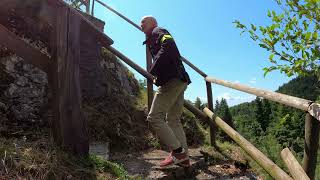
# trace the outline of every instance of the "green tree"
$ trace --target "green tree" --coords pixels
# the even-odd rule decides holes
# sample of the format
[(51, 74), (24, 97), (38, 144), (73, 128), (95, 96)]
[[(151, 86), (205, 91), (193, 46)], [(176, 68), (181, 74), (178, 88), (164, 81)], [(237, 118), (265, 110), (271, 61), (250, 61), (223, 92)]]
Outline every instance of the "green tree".
[(281, 13), (277, 13), (274, 11), (268, 11), (267, 16), (271, 19), (272, 23), (267, 26), (257, 26), (253, 24), (249, 27), (243, 24), (239, 20), (234, 21), (235, 26), (242, 30), (241, 34), (244, 32), (249, 33), (251, 38), (259, 43), (259, 46), (270, 52), (269, 60), (272, 65), (264, 68), (265, 75), (271, 71), (276, 70), (286, 73), (287, 76), (313, 74), (317, 76), (319, 82), (320, 78), (320, 42), (319, 38), (320, 24), (320, 0), (306, 0), (302, 1), (296, 0), (275, 0), (277, 4), (281, 7), (282, 11)]
[(214, 110), (217, 115), (219, 108), (220, 110), (220, 104), (218, 100), (216, 100), (215, 105), (215, 106)]
[(263, 108), (262, 103), (262, 102), (261, 98), (257, 97), (256, 96), (255, 103), (256, 106), (255, 111), (255, 117), (257, 121), (260, 125), (263, 131), (265, 131), (267, 126), (266, 125), (265, 121)]
[(264, 125), (261, 125), (261, 129), (262, 127), (263, 131), (267, 131), (266, 130), (270, 123), (271, 119), (272, 112), (271, 105), (269, 101), (270, 100), (264, 99), (262, 101), (263, 109)]
[(199, 109), (203, 108), (202, 107), (202, 103), (200, 98), (198, 97), (197, 97), (194, 103), (194, 106)]
[[(220, 118), (226, 122), (229, 126), (234, 127), (233, 122), (232, 116), (230, 112), (229, 107), (227, 103), (226, 99), (222, 98), (220, 102), (217, 99), (216, 103), (215, 112)], [(225, 140), (226, 140), (230, 141), (231, 139), (229, 136), (224, 133), (223, 134), (220, 130), (218, 133), (218, 137), (219, 136)]]

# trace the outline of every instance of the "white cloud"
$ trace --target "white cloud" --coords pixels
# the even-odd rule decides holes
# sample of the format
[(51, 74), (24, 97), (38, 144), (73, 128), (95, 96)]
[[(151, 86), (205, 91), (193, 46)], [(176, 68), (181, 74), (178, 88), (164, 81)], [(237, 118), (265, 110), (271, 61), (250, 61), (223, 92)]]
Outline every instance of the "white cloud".
[(222, 98), (226, 99), (228, 104), (230, 105), (228, 106), (231, 106), (239, 104), (245, 102), (249, 102), (255, 99), (255, 96), (251, 95), (242, 95), (244, 96), (236, 95), (232, 95), (231, 93), (227, 92), (222, 94), (217, 97), (217, 98), (220, 102)]
[(249, 83), (254, 84), (256, 84), (256, 78), (251, 78), (251, 81), (250, 79)]
[(232, 97), (231, 97), (230, 93), (223, 93), (223, 94), (218, 96), (217, 98), (219, 101), (223, 98), (227, 100), (231, 100)]
[(234, 81), (234, 83), (241, 83), (239, 82), (241, 81), (238, 80)]

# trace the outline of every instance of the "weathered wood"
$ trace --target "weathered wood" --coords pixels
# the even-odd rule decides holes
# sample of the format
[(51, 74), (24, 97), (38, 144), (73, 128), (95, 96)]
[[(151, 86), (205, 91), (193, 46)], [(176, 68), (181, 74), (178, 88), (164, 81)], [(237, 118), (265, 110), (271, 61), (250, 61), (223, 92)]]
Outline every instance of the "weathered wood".
[(115, 10), (111, 7), (99, 0), (94, 0), (96, 1), (100, 4), (114, 13), (119, 16), (132, 25), (141, 31), (141, 27), (136, 24), (126, 17), (120, 13)]
[(152, 80), (153, 78), (153, 76), (145, 70), (131, 60), (120, 52), (111, 46), (105, 48), (107, 49), (116, 56), (122, 60), (127, 64), (138, 72), (142, 75), (149, 80)]
[(90, 14), (90, 0), (86, 0), (86, 5), (85, 3), (86, 9), (86, 13), (89, 14)]
[[(207, 82), (206, 82), (207, 98), (208, 107), (212, 112), (213, 110), (213, 103), (212, 92), (212, 88), (211, 83)], [(217, 145), (216, 144), (216, 136), (217, 128), (214, 122), (209, 124), (210, 126), (210, 144), (213, 146)]]
[(187, 101), (185, 99), (184, 103), (184, 107), (185, 107), (191, 112), (195, 115), (201, 120), (202, 120), (208, 124), (210, 124), (211, 123), (206, 115), (200, 110)]
[(293, 179), (287, 174), (273, 162), (268, 158), (259, 150), (243, 137), (236, 131), (220, 118), (215, 115), (212, 111), (205, 107), (204, 112), (211, 120), (212, 120), (216, 123), (218, 127), (219, 127), (227, 134), (244, 150), (264, 169), (274, 178), (278, 180), (285, 180), (289, 179)]
[(6, 12), (7, 14), (13, 9), (26, 9), (23, 11), (17, 11), (19, 16), (24, 17), (33, 16), (37, 19), (35, 26), (38, 26), (38, 24), (48, 24), (54, 26), (56, 16), (55, 15), (58, 8), (62, 6), (67, 7), (80, 18), (82, 23), (84, 23), (91, 28), (90, 36), (95, 36), (100, 43), (104, 46), (109, 46), (113, 44), (113, 40), (105, 34), (98, 29), (94, 24), (87, 19), (79, 12), (66, 3), (61, 0), (30, 0), (26, 1), (16, 0), (1, 0), (0, 5), (0, 11)]
[[(148, 111), (150, 111), (153, 100), (153, 84), (152, 80), (147, 80), (147, 95), (148, 101), (147, 99), (148, 103)], [(152, 65), (152, 59), (151, 55), (147, 46), (146, 47), (146, 62), (148, 72), (151, 67)]]
[(50, 61), (49, 57), (46, 55), (42, 53), (37, 49), (22, 40), (13, 33), (0, 24), (0, 44), (10, 49), (15, 52), (18, 56), (22, 57), (26, 62), (31, 64), (37, 67), (46, 72), (48, 72), (48, 68)]
[(207, 78), (207, 74), (206, 74), (198, 68), (185, 58), (183, 57), (181, 57), (181, 60), (188, 65), (194, 70), (199, 73), (199, 74), (205, 78), (206, 76)]
[(78, 15), (65, 6), (61, 6), (58, 10), (57, 17), (57, 68), (57, 83), (59, 92), (58, 101), (58, 111), (59, 115), (58, 120), (61, 128), (62, 146), (66, 149), (81, 155), (87, 155), (89, 150), (88, 135), (87, 133), (85, 120), (81, 111), (81, 96), (79, 78), (80, 41), (80, 25), (81, 21)]
[[(142, 31), (141, 27), (132, 21), (128, 18), (117, 11), (111, 7), (104, 3), (99, 0), (94, 0), (97, 1), (99, 3), (103, 6), (110, 10), (110, 11), (114, 13), (123, 19), (127, 22), (132, 25), (139, 30)], [(202, 76), (204, 77), (208, 77), (207, 76), (205, 73), (195, 66), (189, 61), (186, 58), (182, 57), (181, 56), (181, 60), (188, 65)]]
[(304, 171), (305, 171), (311, 180), (315, 179), (315, 172), (317, 160), (317, 153), (319, 145), (319, 144), (320, 122), (318, 121), (308, 113), (306, 114), (305, 123), (305, 145), (304, 149), (303, 166)]
[(113, 40), (105, 34), (98, 29), (92, 22), (87, 19), (79, 12), (75, 9), (71, 7), (66, 3), (61, 0), (58, 0), (56, 1), (64, 6), (69, 7), (70, 11), (72, 12), (81, 19), (81, 22), (84, 23), (90, 27), (92, 35), (96, 37), (97, 39), (101, 44), (101, 45), (106, 47), (111, 45), (113, 44)]
[(309, 178), (294, 156), (289, 149), (290, 148), (284, 148), (281, 152), (281, 157), (285, 163), (289, 170), (289, 171), (293, 177), (294, 180), (310, 180)]
[(309, 114), (315, 118), (320, 121), (320, 104), (316, 103), (312, 103), (309, 107), (308, 110)]
[[(127, 57), (117, 50), (111, 46), (109, 46), (105, 48), (107, 49), (112, 53), (122, 60), (127, 64), (138, 72), (142, 75), (149, 80), (152, 80), (153, 78), (153, 76), (142, 68)], [(209, 123), (207, 116), (205, 114), (185, 100), (184, 102), (184, 106), (193, 113), (201, 119)]]
[(271, 91), (261, 89), (253, 88), (248, 86), (230, 82), (229, 81), (221, 80), (211, 77), (206, 77), (206, 81), (209, 82), (218, 84), (224, 86), (234, 89), (249, 93), (261, 97), (265, 98), (269, 100), (281, 103), (304, 111), (308, 111), (308, 108), (312, 101), (283, 94)]
[(91, 14), (94, 18), (94, 10), (95, 4), (95, 0), (92, 0), (92, 5)]

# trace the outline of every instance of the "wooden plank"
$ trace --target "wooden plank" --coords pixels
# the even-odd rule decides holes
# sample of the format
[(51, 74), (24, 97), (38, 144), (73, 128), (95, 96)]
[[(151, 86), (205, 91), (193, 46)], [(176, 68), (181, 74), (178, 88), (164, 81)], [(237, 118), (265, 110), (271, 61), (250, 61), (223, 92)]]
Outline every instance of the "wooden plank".
[[(135, 63), (130, 59), (120, 52), (111, 46), (105, 48), (111, 52), (111, 53), (115, 55), (123, 61), (128, 65), (134, 69), (142, 75), (149, 80), (152, 80), (153, 78), (153, 76), (145, 70)], [(203, 120), (208, 123), (209, 123), (207, 116), (201, 111), (192, 105), (187, 101), (185, 99), (184, 104), (184, 106), (198, 117), (202, 120)]]
[(244, 150), (264, 169), (274, 178), (278, 180), (292, 180), (292, 178), (273, 162), (268, 158), (259, 150), (243, 137), (236, 131), (220, 118), (215, 115), (212, 111), (205, 107), (204, 112), (211, 120), (212, 120), (216, 123), (218, 127), (219, 127), (227, 134)]
[(37, 21), (37, 23), (33, 25), (37, 26), (40, 24), (46, 24), (55, 25), (56, 13), (57, 9), (61, 7), (61, 6), (70, 8), (71, 11), (75, 14), (81, 19), (81, 23), (83, 23), (88, 26), (91, 30), (91, 36), (95, 36), (100, 43), (104, 46), (109, 46), (113, 44), (113, 40), (105, 34), (98, 29), (94, 24), (87, 19), (79, 12), (66, 3), (62, 0), (44, 0), (46, 1), (38, 0), (30, 0), (26, 1), (16, 0), (0, 0), (0, 12), (6, 12), (2, 16), (7, 14), (13, 9), (19, 9), (16, 11), (20, 17), (28, 16), (33, 16)]
[(290, 148), (284, 148), (281, 152), (281, 157), (285, 163), (289, 170), (289, 171), (293, 177), (294, 180), (310, 180), (310, 179), (305, 172), (289, 149)]
[(320, 104), (316, 103), (312, 103), (309, 107), (308, 110), (309, 114), (315, 118), (316, 119), (320, 121)]
[(203, 120), (205, 123), (210, 124), (211, 122), (205, 114), (193, 105), (187, 101), (185, 99), (184, 102), (184, 107), (185, 107), (196, 116), (201, 120)]
[(317, 153), (319, 145), (319, 144), (320, 122), (313, 117), (308, 113), (306, 114), (305, 123), (305, 145), (304, 149), (303, 166), (304, 171), (306, 172), (310, 179), (314, 179), (315, 177), (315, 172), (317, 161)]
[[(212, 88), (211, 83), (207, 82), (206, 82), (207, 98), (208, 107), (212, 112), (213, 110), (213, 103), (212, 92)], [(217, 128), (214, 122), (209, 124), (210, 126), (210, 142), (211, 146), (215, 146), (216, 144), (216, 138)]]
[(2, 25), (0, 23), (0, 44), (10, 49), (15, 52), (18, 56), (22, 57), (26, 62), (31, 64), (46, 72), (48, 72), (48, 67), (50, 63), (50, 60), (48, 56), (42, 53), (38, 50), (29, 44), (22, 40), (13, 33), (11, 32)]
[(209, 82), (217, 84), (234, 89), (256, 95), (256, 96), (263, 97), (269, 100), (281, 103), (295, 108), (300, 109), (304, 111), (308, 111), (309, 106), (312, 102), (312, 101), (283, 94), (271, 91), (260, 89), (254, 88), (236, 83), (228, 82), (230, 81), (221, 80), (211, 77), (206, 77), (206, 81)]
[(181, 60), (188, 65), (194, 70), (198, 73), (205, 78), (206, 76), (207, 78), (207, 74), (206, 74), (198, 68), (185, 58), (183, 57), (181, 57)]
[(58, 105), (59, 121), (61, 129), (62, 145), (65, 148), (77, 154), (87, 155), (89, 150), (88, 135), (87, 133), (85, 120), (81, 111), (81, 93), (79, 79), (79, 70), (80, 48), (80, 25), (81, 21), (78, 15), (74, 13), (64, 6), (58, 9), (57, 29), (57, 69), (58, 67), (57, 75), (59, 95), (58, 98)]
[[(117, 11), (111, 7), (99, 0), (94, 0), (96, 1), (106, 8), (120, 17), (130, 24), (132, 25), (139, 30), (142, 31), (141, 27), (132, 21), (128, 18)], [(207, 76), (205, 73), (195, 66), (189, 61), (186, 58), (182, 57), (181, 56), (181, 60), (188, 65), (202, 76), (204, 77), (208, 77)]]
[(79, 12), (75, 9), (69, 6), (68, 4), (61, 0), (57, 0), (58, 4), (65, 6), (70, 8), (70, 11), (80, 18), (81, 19), (81, 23), (83, 23), (89, 27), (90, 27), (91, 33), (92, 33), (91, 35), (95, 36), (97, 39), (101, 44), (101, 45), (106, 47), (111, 45), (113, 44), (113, 40), (105, 34), (98, 29), (92, 22), (87, 19)]

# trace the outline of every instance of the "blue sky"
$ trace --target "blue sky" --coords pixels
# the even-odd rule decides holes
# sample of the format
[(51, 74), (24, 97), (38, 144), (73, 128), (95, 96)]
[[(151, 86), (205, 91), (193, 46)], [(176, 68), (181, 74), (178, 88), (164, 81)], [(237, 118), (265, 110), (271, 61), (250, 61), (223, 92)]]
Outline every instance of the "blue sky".
[[(177, 0), (173, 1), (165, 0), (158, 1), (142, 0), (137, 1), (129, 0), (101, 0), (128, 17), (139, 25), (141, 17), (145, 15), (152, 15), (157, 18), (159, 26), (168, 29), (174, 38), (182, 55), (210, 76), (251, 86), (264, 89), (275, 90), (281, 85), (291, 80), (283, 74), (277, 72), (273, 72), (264, 77), (262, 68), (269, 65), (268, 58), (268, 53), (249, 38), (247, 34), (240, 35), (240, 30), (236, 29), (232, 22), (237, 19), (246, 24), (251, 23), (258, 25), (268, 25), (270, 22), (266, 15), (268, 10), (274, 10), (279, 11), (277, 4), (272, 0), (231, 0), (227, 1), (219, 0), (205, 0), (193, 1)], [(141, 45), (145, 38), (144, 34), (96, 2), (94, 15), (105, 22), (105, 33), (114, 40), (113, 46), (141, 66), (145, 68), (145, 47)], [(255, 97), (251, 95), (217, 85), (213, 85), (213, 94), (214, 100), (222, 97), (226, 98), (230, 106), (244, 102), (253, 100)], [(185, 98), (194, 101), (196, 97), (200, 97), (202, 101), (206, 102), (206, 97), (205, 82), (203, 78), (185, 65), (193, 83), (190, 84), (185, 94)], [(142, 79), (142, 76), (132, 70), (138, 79)]]

